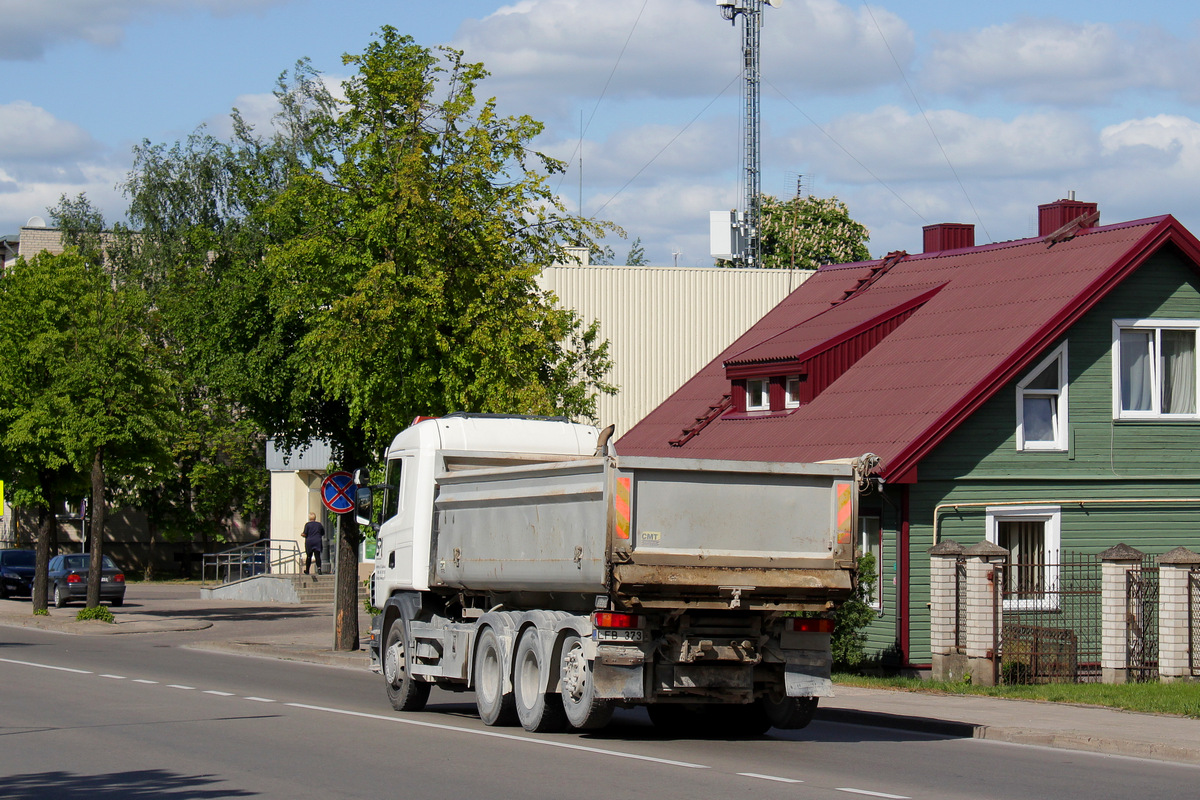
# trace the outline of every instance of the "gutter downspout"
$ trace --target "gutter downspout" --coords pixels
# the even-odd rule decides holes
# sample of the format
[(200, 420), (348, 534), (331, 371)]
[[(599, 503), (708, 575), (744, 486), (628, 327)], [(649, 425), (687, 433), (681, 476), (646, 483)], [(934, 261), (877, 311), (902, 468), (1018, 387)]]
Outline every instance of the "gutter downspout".
[[(910, 631), (911, 625), (909, 603), (910, 588), (909, 584), (910, 540), (910, 484), (901, 484), (901, 510), (900, 537), (898, 552), (897, 621), (897, 643), (900, 650), (901, 663), (906, 666), (910, 666)], [(935, 511), (935, 530), (937, 516)]]

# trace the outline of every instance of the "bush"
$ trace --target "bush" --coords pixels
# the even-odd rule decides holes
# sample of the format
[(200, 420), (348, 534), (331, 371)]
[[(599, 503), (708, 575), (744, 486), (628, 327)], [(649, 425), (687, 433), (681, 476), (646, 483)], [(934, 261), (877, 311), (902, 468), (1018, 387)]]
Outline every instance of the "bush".
[(858, 669), (866, 659), (864, 648), (866, 636), (862, 630), (876, 618), (876, 611), (871, 604), (878, 578), (876, 571), (876, 558), (868, 552), (857, 560), (857, 578), (854, 595), (835, 611), (835, 626), (831, 643), (834, 669), (840, 671), (853, 671)]
[(108, 623), (115, 623), (115, 618), (111, 611), (107, 606), (100, 605), (90, 608), (84, 608), (79, 611), (76, 616), (77, 621), (97, 620)]

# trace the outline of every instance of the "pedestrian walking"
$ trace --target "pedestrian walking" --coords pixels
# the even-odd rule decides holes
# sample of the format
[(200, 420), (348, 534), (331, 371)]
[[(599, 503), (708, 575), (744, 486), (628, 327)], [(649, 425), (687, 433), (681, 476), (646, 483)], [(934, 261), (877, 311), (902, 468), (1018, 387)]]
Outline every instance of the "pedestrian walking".
[(309, 512), (309, 520), (304, 527), (302, 535), (304, 539), (306, 555), (304, 573), (309, 574), (310, 566), (315, 558), (318, 576), (321, 572), (321, 554), (325, 532), (323, 525), (316, 520), (316, 513)]

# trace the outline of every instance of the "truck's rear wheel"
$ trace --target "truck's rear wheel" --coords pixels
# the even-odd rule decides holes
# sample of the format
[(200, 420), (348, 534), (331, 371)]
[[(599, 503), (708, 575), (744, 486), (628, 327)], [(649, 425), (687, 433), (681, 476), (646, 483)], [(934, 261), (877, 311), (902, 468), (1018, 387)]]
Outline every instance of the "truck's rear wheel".
[(388, 629), (383, 654), (383, 673), (385, 678), (388, 696), (393, 708), (398, 711), (421, 711), (427, 702), (431, 687), (429, 683), (417, 681), (410, 673), (407, 662), (406, 643), (406, 627), (402, 618), (396, 618)]
[(546, 664), (536, 630), (530, 628), (519, 640), (514, 661), (514, 695), (517, 714), (523, 727), (529, 732), (560, 732), (566, 728), (567, 720), (563, 707), (562, 697), (557, 693), (547, 693), (543, 691), (548, 682), (550, 665)]
[(567, 722), (576, 730), (595, 730), (606, 726), (612, 717), (614, 707), (611, 701), (596, 698), (594, 685), (592, 664), (586, 659), (580, 637), (576, 635), (570, 635), (564, 640), (560, 662), (561, 699)]
[(800, 729), (805, 727), (812, 721), (819, 702), (819, 697), (785, 697), (780, 700), (774, 700), (770, 697), (764, 696), (757, 701), (775, 728), (782, 729)]
[(517, 721), (513, 694), (504, 692), (504, 677), (505, 661), (499, 639), (491, 627), (484, 629), (479, 635), (473, 671), (473, 685), (475, 690), (477, 710), (482, 721), (489, 726), (511, 726)]

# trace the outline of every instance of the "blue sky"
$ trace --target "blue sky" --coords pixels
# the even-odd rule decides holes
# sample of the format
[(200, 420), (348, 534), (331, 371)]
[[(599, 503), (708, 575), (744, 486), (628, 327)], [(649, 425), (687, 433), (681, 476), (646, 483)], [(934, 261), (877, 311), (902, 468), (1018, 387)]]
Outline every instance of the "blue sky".
[[(340, 55), (362, 50), (382, 25), (390, 24), (425, 45), (452, 44), (493, 72), (483, 89), (508, 113), (527, 113), (547, 124), (537, 147), (563, 160), (575, 155), (583, 116), (582, 212), (612, 220), (641, 241), (654, 264), (708, 265), (708, 210), (737, 206), (740, 192), (739, 29), (722, 20), (712, 0), (526, 0), (509, 4), (478, 0), (320, 3), (313, 0), (0, 0), (6, 32), (0, 63), (0, 233), (10, 233), (64, 196), (86, 192), (111, 221), (123, 217), (125, 202), (116, 188), (129, 170), (131, 146), (142, 140), (173, 143), (204, 123), (218, 135), (227, 132), (230, 107), (267, 125), (275, 78), (304, 56), (332, 79), (346, 77)], [(1103, 222), (1171, 213), (1200, 233), (1200, 22), (1179, 2), (1009, 2), (993, 4), (914, 0), (868, 4), (830, 0), (787, 0), (767, 10), (763, 33), (763, 190), (790, 197), (801, 174), (806, 191), (845, 199), (853, 216), (871, 229), (871, 253), (921, 249), (920, 226), (945, 221), (976, 223), (979, 242), (1021, 238), (1034, 232), (1037, 205), (1068, 195), (1099, 203)], [(576, 162), (555, 185), (572, 213), (580, 206), (580, 173)], [(629, 243), (611, 241), (619, 257)]]

